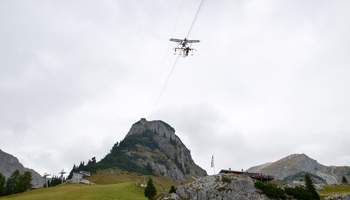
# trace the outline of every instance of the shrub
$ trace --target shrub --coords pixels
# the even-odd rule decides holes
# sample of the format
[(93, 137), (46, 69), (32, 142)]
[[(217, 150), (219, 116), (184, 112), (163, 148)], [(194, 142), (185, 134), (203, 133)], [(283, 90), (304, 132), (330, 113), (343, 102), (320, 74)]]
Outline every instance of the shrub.
[(284, 190), (286, 194), (295, 198), (299, 200), (312, 200), (312, 196), (305, 188), (301, 186), (298, 186), (294, 188), (285, 188)]
[(275, 199), (287, 199), (287, 196), (291, 196), (298, 200), (320, 200), (320, 197), (315, 188), (309, 175), (305, 175), (305, 187), (301, 186), (298, 186), (294, 188), (288, 187), (282, 189), (273, 184), (269, 183), (264, 183), (259, 181), (254, 184), (256, 188), (261, 190), (264, 194), (270, 198)]
[(226, 176), (222, 176), (222, 182), (227, 183), (231, 183), (232, 179), (230, 177)]
[(172, 185), (169, 191), (169, 194), (174, 193), (176, 193), (176, 187)]
[(284, 189), (281, 189), (275, 185), (270, 183), (266, 183), (268, 184), (258, 181), (255, 184), (255, 186), (256, 188), (261, 190), (264, 194), (270, 198), (275, 199), (286, 199), (286, 196), (283, 190)]
[(342, 178), (342, 184), (348, 184), (348, 181), (346, 177), (344, 175)]

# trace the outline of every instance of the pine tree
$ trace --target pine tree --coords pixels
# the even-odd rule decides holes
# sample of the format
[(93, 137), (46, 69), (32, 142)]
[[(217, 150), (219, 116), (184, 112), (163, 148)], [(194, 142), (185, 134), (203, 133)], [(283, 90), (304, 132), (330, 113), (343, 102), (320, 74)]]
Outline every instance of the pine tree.
[(6, 179), (0, 172), (0, 196), (4, 195), (5, 193)]
[(92, 160), (92, 164), (96, 164), (96, 157), (93, 157)]
[(6, 193), (7, 195), (14, 194), (17, 192), (17, 187), (19, 179), (20, 174), (18, 170), (16, 170), (8, 179), (6, 185)]
[(114, 153), (118, 152), (119, 143), (117, 141), (113, 146), (111, 150), (110, 149), (110, 153)]
[(147, 185), (144, 191), (144, 192), (145, 198), (146, 196), (149, 200), (153, 200), (157, 193), (156, 189), (153, 183), (153, 180), (150, 178), (147, 183)]
[(58, 185), (62, 183), (62, 179), (61, 178), (57, 176), (54, 176), (49, 180), (48, 185), (49, 187), (53, 187)]
[(311, 178), (309, 174), (306, 174), (305, 177), (305, 183), (306, 189), (310, 194), (313, 200), (320, 200), (320, 197), (316, 190), (314, 186)]
[(348, 181), (346, 177), (344, 175), (342, 178), (342, 184), (348, 184)]
[(75, 164), (74, 165), (67, 178), (67, 179), (71, 179), (73, 176), (73, 172), (76, 172), (77, 170), (77, 168)]
[(30, 189), (31, 189), (32, 185), (31, 184), (32, 176), (30, 172), (25, 172), (23, 175), (19, 175), (16, 187), (16, 193), (24, 192)]
[(174, 193), (176, 193), (176, 189), (174, 185), (172, 185), (169, 191), (169, 194)]
[(82, 161), (79, 166), (78, 169), (79, 170), (84, 170), (82, 169), (86, 166), (85, 165), (84, 161)]

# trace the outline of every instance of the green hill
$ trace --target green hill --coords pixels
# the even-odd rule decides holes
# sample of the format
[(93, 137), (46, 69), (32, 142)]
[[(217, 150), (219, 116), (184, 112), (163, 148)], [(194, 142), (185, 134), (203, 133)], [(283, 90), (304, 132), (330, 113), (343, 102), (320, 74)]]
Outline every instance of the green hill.
[(350, 185), (329, 185), (331, 186), (327, 186), (320, 191), (320, 194), (323, 198), (324, 197), (336, 194), (350, 194)]
[(143, 194), (143, 189), (139, 187), (133, 182), (125, 182), (125, 183), (102, 185), (79, 185), (69, 184), (50, 188), (46, 189), (39, 189), (19, 194), (3, 197), (0, 198), (0, 200), (78, 200), (76, 199), (83, 200), (144, 200), (146, 199)]
[(88, 179), (96, 184), (94, 185), (89, 185), (67, 184), (59, 186), (34, 190), (20, 194), (3, 197), (0, 198), (0, 200), (78, 200), (76, 199), (83, 200), (145, 200), (143, 190), (140, 186), (140, 184), (145, 183), (149, 177), (153, 179), (159, 194), (168, 192), (172, 184), (173, 186), (178, 184), (167, 177), (146, 176), (117, 169), (109, 169), (107, 170), (99, 171)]
[(164, 192), (168, 192), (171, 186), (174, 185), (178, 185), (179, 183), (174, 181), (167, 177), (151, 176), (141, 175), (136, 173), (124, 171), (119, 169), (113, 168), (115, 169), (111, 169), (96, 171), (98, 172), (88, 179), (94, 183), (99, 184), (114, 184), (128, 182), (132, 182), (138, 185), (145, 183), (148, 179), (150, 177), (152, 178), (157, 188), (158, 193)]

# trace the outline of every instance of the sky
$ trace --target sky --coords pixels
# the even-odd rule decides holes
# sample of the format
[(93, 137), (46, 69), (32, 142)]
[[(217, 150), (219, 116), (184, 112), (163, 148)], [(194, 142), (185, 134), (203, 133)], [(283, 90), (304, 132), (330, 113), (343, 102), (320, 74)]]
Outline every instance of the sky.
[(210, 158), (214, 155), (216, 171), (223, 168), (246, 169), (255, 165), (277, 160), (292, 153), (304, 153), (326, 165), (350, 165), (350, 36), (350, 1), (302, 0), (205, 0), (188, 38), (202, 40), (195, 47), (195, 55), (179, 59), (161, 95), (161, 91), (176, 58), (172, 51), (176, 44), (169, 41), (170, 37), (183, 38), (188, 31), (199, 4), (199, 0), (147, 0), (55, 1), (38, 1), (5, 0), (0, 3), (0, 149), (18, 157), (23, 164), (41, 173), (48, 172), (56, 175), (61, 169), (70, 170), (73, 165), (95, 156), (98, 160), (104, 157), (116, 142), (123, 139), (133, 123), (144, 117), (150, 120), (163, 120), (176, 129), (176, 133), (191, 151), (194, 161), (210, 173), (215, 172), (210, 167)]

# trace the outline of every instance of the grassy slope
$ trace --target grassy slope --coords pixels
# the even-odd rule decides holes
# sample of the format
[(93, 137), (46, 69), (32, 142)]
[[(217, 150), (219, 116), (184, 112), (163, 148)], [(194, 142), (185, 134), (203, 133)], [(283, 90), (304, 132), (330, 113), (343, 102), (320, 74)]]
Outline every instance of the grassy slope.
[(324, 197), (334, 194), (350, 194), (350, 185), (337, 185), (335, 186), (326, 186), (321, 192), (320, 190), (320, 195)]
[(145, 200), (143, 193), (143, 189), (137, 186), (132, 182), (127, 182), (125, 183), (114, 184), (104, 185), (90, 185), (92, 186), (84, 185), (75, 185), (71, 184), (60, 186), (55, 187), (47, 189), (40, 189), (20, 194), (0, 198), (0, 200), (78, 200), (76, 199), (83, 200)]
[[(138, 186), (145, 181), (147, 181), (149, 176), (144, 176), (133, 173), (123, 171), (116, 169), (110, 169), (108, 170), (100, 171), (95, 175), (89, 178), (89, 180), (97, 184), (95, 185), (80, 185), (70, 184), (44, 189), (40, 189), (15, 195), (0, 198), (0, 200), (78, 200), (76, 199), (83, 200), (145, 200), (142, 188)], [(165, 177), (152, 177), (153, 180), (157, 188), (158, 193), (168, 192), (171, 185), (177, 185), (175, 182)]]
[(110, 169), (108, 170), (98, 171), (97, 174), (89, 178), (89, 180), (97, 184), (111, 184), (127, 182), (133, 182), (138, 184), (139, 185), (147, 181), (149, 177), (153, 177), (152, 178), (159, 192), (168, 192), (172, 184), (173, 185), (177, 185), (179, 184), (166, 177), (145, 176), (116, 169)]

